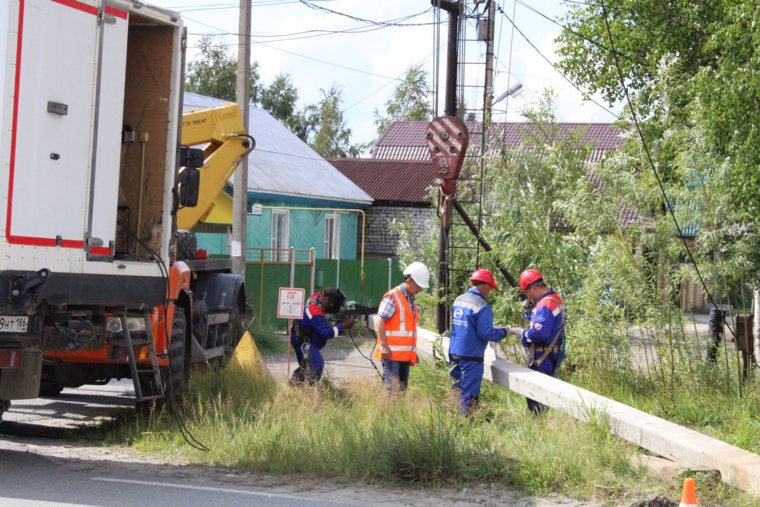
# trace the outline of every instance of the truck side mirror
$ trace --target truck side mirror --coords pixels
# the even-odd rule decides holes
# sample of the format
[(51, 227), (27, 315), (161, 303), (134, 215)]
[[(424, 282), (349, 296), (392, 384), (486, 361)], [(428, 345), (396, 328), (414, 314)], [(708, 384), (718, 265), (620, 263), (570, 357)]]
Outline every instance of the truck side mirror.
[(200, 173), (199, 168), (203, 166), (204, 160), (204, 153), (202, 149), (197, 149), (181, 146), (179, 161), (181, 167), (178, 184), (179, 188), (179, 205), (183, 207), (194, 207), (197, 205), (200, 188)]

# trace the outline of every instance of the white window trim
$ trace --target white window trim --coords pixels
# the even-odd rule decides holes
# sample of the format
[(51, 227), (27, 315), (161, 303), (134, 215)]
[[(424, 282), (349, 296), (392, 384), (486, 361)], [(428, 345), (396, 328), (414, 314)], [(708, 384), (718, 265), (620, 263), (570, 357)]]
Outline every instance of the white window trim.
[[(285, 210), (273, 209), (271, 219), (271, 242), (270, 244), (272, 249), (280, 248), (281, 249), (285, 249), (289, 247), (289, 211)], [(284, 232), (282, 235), (284, 240), (284, 244), (278, 246), (278, 237), (276, 237), (276, 230), (277, 218), (283, 216), (284, 216)], [(287, 261), (289, 256), (287, 252), (281, 251), (273, 251), (271, 256), (272, 260), (281, 261)]]
[[(339, 236), (340, 232), (340, 214), (336, 212), (336, 213), (325, 214), (324, 243), (324, 255), (326, 259), (337, 259), (339, 256), (340, 240)], [(331, 244), (328, 244), (328, 219), (332, 219), (332, 240)]]

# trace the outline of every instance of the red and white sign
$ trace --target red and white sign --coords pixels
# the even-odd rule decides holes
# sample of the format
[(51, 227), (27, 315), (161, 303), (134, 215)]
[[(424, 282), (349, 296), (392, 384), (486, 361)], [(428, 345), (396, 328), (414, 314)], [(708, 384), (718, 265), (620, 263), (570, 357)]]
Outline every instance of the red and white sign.
[(289, 288), (279, 288), (278, 307), (277, 318), (295, 319), (299, 319), (303, 316), (305, 297), (305, 289), (299, 288)]

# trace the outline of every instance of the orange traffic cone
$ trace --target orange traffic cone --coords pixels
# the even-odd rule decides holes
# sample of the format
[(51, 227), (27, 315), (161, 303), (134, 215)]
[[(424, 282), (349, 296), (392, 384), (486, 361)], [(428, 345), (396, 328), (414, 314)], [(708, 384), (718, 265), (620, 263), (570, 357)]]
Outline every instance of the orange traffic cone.
[(698, 507), (696, 492), (696, 486), (694, 478), (688, 478), (684, 480), (681, 501), (679, 507)]

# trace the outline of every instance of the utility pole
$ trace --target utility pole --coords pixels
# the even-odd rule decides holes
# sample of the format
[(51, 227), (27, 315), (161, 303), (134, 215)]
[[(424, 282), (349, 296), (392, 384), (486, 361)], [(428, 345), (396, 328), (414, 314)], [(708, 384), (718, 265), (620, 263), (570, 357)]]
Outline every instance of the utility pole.
[[(247, 191), (248, 187), (248, 166), (246, 157), (240, 163), (234, 177), (233, 198), (233, 216), (231, 250), (232, 268), (233, 273), (245, 276), (246, 234), (246, 227), (248, 207)], [(242, 114), (245, 131), (248, 133), (250, 105), (250, 82), (251, 48), (250, 34), (251, 26), (251, 0), (240, 0), (239, 31), (236, 90), (236, 99)]]
[[(484, 147), (487, 147), (488, 133), (490, 127), (492, 116), (492, 104), (494, 96), (493, 82), (494, 76), (494, 25), (496, 9), (496, 5), (495, 1), (491, 0), (488, 3), (488, 16), (486, 22), (486, 61), (484, 95), (483, 141)], [(485, 150), (482, 150), (480, 156), (485, 156)]]
[[(458, 37), (459, 17), (461, 13), (461, 3), (457, 1), (443, 0), (430, 0), (433, 6), (446, 10), (449, 15), (448, 31), (445, 104), (444, 116), (456, 116), (456, 91), (458, 56)], [(448, 329), (449, 317), (449, 309), (446, 299), (448, 292), (448, 240), (452, 222), (446, 218), (450, 216), (451, 202), (448, 200), (444, 200), (444, 208), (441, 215), (442, 225), (440, 230), (438, 268), (438, 284), (436, 314), (437, 331), (442, 334)]]

